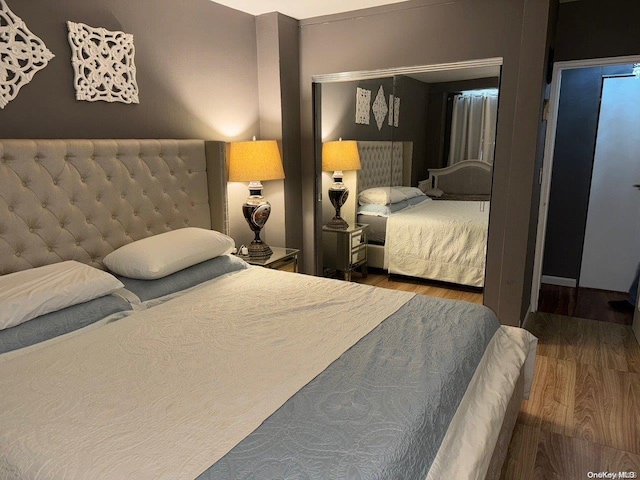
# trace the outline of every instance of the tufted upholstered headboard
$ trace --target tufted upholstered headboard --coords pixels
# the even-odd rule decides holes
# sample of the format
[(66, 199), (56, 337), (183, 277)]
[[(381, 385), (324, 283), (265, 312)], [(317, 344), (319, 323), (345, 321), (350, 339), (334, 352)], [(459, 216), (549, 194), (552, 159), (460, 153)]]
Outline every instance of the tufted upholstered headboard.
[[(123, 245), (139, 239), (167, 231), (188, 226), (211, 228), (213, 218), (218, 228), (224, 230), (224, 213), (226, 206), (218, 190), (211, 196), (218, 211), (210, 211), (208, 186), (221, 188), (225, 180), (216, 180), (223, 172), (211, 172), (208, 179), (204, 140), (0, 140), (0, 275), (66, 260), (74, 260), (101, 268), (104, 256)], [(207, 142), (207, 151), (222, 155), (224, 150), (219, 142)], [(224, 170), (224, 160), (217, 159), (212, 165)]]
[(404, 142), (378, 141), (358, 141), (358, 146), (361, 162), (361, 170), (357, 171), (358, 191), (360, 192), (369, 188), (391, 186), (407, 185), (407, 175), (410, 183), (410, 169), (411, 145)]

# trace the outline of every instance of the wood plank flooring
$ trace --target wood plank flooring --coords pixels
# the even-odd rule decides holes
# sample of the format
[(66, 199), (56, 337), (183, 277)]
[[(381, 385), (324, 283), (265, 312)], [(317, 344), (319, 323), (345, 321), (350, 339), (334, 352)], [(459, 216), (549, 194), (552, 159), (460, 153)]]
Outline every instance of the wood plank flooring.
[(534, 380), (529, 400), (523, 402), (502, 474), (502, 480), (582, 479), (587, 477), (588, 472), (615, 472), (626, 471), (640, 474), (640, 348), (630, 327), (592, 320), (542, 313), (533, 314), (526, 326), (539, 340)]
[(389, 277), (386, 273), (377, 270), (369, 271), (368, 277), (364, 278), (358, 273), (352, 274), (352, 280), (356, 282), (380, 287), (390, 289), (412, 292), (435, 297), (466, 301), (472, 303), (483, 304), (483, 295), (481, 290), (476, 288), (445, 284), (438, 282), (430, 282), (426, 280), (418, 279), (407, 277), (393, 276)]
[(624, 300), (628, 298), (628, 293), (610, 291), (579, 287), (581, 288), (568, 287), (546, 284), (541, 284), (539, 311), (544, 312), (621, 324), (632, 325), (632, 313), (615, 311), (607, 303), (612, 300)]
[[(531, 316), (526, 326), (539, 340), (534, 380), (529, 400), (523, 401), (500, 480), (561, 480), (586, 479), (589, 472), (634, 472), (640, 476), (640, 348), (630, 326), (613, 323), (605, 305), (605, 322), (596, 307), (596, 319), (592, 320), (547, 313), (537, 313)], [(354, 274), (354, 281), (398, 290), (411, 291), (422, 294), (482, 303), (482, 293), (432, 284), (418, 280), (393, 277), (389, 280), (386, 275), (375, 273), (364, 279)], [(566, 305), (572, 300), (565, 296)], [(573, 312), (577, 303), (574, 297)], [(593, 304), (603, 303), (596, 299)]]

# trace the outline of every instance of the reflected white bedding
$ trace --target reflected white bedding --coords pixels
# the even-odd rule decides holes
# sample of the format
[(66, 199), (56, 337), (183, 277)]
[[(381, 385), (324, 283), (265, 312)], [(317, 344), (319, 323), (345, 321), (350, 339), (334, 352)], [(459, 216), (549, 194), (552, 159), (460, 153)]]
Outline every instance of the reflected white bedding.
[(396, 213), (388, 217), (385, 247), (385, 267), (391, 273), (480, 287), (484, 286), (484, 279), (489, 212), (489, 202), (459, 201), (428, 201)]

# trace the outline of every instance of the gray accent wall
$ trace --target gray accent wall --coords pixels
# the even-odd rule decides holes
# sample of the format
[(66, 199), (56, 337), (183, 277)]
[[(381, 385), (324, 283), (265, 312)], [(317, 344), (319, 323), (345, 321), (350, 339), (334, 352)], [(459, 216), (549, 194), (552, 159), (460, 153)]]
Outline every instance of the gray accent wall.
[(393, 77), (380, 78), (354, 81), (325, 83), (321, 85), (322, 91), (322, 109), (323, 141), (333, 141), (342, 138), (346, 140), (371, 141), (392, 141), (395, 128), (389, 125), (386, 117), (381, 129), (378, 128), (372, 111), (369, 124), (355, 124), (356, 98), (357, 88), (363, 88), (371, 91), (371, 104), (374, 101), (380, 87), (382, 86), (387, 103), (394, 88), (394, 82)]
[[(318, 165), (314, 159), (312, 92), (312, 75), (443, 63), (484, 58), (503, 57), (503, 62), (494, 177), (493, 198), (490, 219), (486, 282), (484, 292), (484, 303), (494, 310), (504, 324), (518, 325), (524, 317), (530, 304), (530, 272), (532, 267), (537, 209), (531, 206), (536, 203), (537, 186), (538, 134), (541, 121), (551, 9), (549, 0), (414, 0), (408, 2), (331, 17), (323, 17), (301, 22), (301, 83), (303, 206), (305, 212), (316, 211)], [(306, 271), (315, 271), (315, 220), (307, 214), (304, 218), (304, 266)]]
[(611, 66), (565, 70), (562, 75), (550, 194), (543, 265), (543, 275), (579, 280), (585, 232), (599, 117), (602, 82), (605, 75), (629, 74), (632, 66)]
[(601, 58), (640, 54), (640, 28), (638, 28), (638, 18), (640, 18), (640, 3), (636, 0), (582, 0), (574, 2), (564, 3), (559, 5), (556, 42), (555, 47), (555, 61), (562, 61), (595, 58)]
[(398, 127), (393, 129), (393, 140), (403, 142), (413, 142), (412, 153), (411, 186), (417, 187), (418, 181), (426, 179), (428, 166), (426, 156), (427, 112), (429, 107), (428, 102), (428, 94), (429, 88), (428, 84), (406, 76), (396, 76), (394, 89), (396, 96), (400, 98), (400, 111)]
[[(0, 113), (0, 138), (201, 138), (211, 140), (247, 139), (259, 132), (255, 17), (205, 0), (187, 0), (178, 2), (171, 0), (69, 0), (53, 2), (45, 0), (8, 0), (9, 6), (48, 47), (56, 56), (47, 67), (39, 72)], [(68, 20), (133, 34), (136, 51), (135, 58), (140, 96), (140, 104), (76, 101), (66, 24)]]
[[(302, 243), (299, 227), (302, 215), (300, 197), (300, 140), (299, 131), (300, 117), (299, 88), (298, 21), (292, 18), (275, 12), (256, 17), (260, 135), (262, 139), (277, 139), (279, 143), (286, 177), (284, 181), (275, 181), (265, 182), (264, 196), (272, 203), (273, 210), (269, 221), (265, 228), (265, 241), (274, 245), (301, 249)], [(249, 236), (242, 239), (245, 244), (253, 238)], [(252, 233), (245, 228), (246, 235)], [(246, 194), (239, 201), (244, 202)]]

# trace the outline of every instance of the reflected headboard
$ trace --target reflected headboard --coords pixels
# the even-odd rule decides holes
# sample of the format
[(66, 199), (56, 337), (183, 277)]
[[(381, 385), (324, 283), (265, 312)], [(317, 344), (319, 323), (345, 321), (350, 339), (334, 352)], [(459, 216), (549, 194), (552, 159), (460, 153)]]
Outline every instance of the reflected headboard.
[(357, 171), (358, 192), (371, 188), (391, 186), (410, 185), (411, 173), (412, 142), (370, 141), (357, 141), (361, 164), (361, 170)]
[[(188, 226), (226, 230), (226, 197), (222, 187), (225, 183), (224, 143), (199, 140), (21, 140), (0, 140), (0, 275), (66, 260), (75, 260), (101, 269), (104, 256), (127, 243), (163, 232)], [(207, 175), (207, 164), (212, 171)]]
[(429, 175), (428, 180), (431, 188), (438, 188), (447, 194), (458, 195), (490, 195), (492, 183), (492, 166), (488, 163), (477, 160), (465, 160), (448, 167), (439, 169), (428, 169)]

